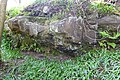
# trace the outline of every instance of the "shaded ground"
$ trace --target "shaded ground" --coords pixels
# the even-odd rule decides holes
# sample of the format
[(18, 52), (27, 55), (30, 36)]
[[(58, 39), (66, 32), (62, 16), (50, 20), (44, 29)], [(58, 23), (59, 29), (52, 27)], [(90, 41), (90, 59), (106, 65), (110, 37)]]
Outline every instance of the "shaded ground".
[(72, 59), (72, 57), (63, 55), (61, 54), (55, 55), (57, 56), (53, 55), (49, 55), (47, 56), (44, 54), (33, 52), (29, 52), (31, 51), (27, 52), (22, 52), (22, 54), (31, 56), (37, 59), (43, 60), (44, 59), (55, 60), (64, 61), (70, 59)]

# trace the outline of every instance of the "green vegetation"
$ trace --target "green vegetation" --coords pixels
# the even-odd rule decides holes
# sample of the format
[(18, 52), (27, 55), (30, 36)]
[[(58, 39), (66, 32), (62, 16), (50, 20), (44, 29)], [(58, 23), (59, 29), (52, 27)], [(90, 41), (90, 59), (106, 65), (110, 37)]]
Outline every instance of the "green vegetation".
[[(44, 53), (42, 54), (51, 55), (49, 54), (54, 55), (60, 54), (59, 53), (59, 51), (53, 49), (49, 49), (49, 47), (48, 46), (40, 45), (41, 44), (37, 43), (37, 39), (34, 37), (32, 37), (26, 34), (25, 36), (25, 34), (21, 34), (15, 33), (4, 31), (3, 36), (4, 37), (2, 42), (3, 44), (2, 43), (2, 48), (4, 48), (8, 50), (4, 53), (9, 52), (12, 56), (12, 54), (16, 56), (15, 54), (11, 52), (11, 50), (17, 51), (15, 52), (17, 53), (21, 51), (31, 51), (39, 53)], [(15, 36), (12, 36), (13, 35)], [(9, 50), (10, 49), (10, 52)]]
[(2, 43), (1, 48), (2, 46), (2, 52), (5, 54), (2, 54), (2, 58), (4, 61), (16, 58), (19, 58), (23, 56), (21, 55), (19, 49), (15, 49), (13, 50), (10, 44), (11, 44), (10, 36), (9, 38), (6, 34), (6, 32), (4, 32), (3, 35)]
[[(89, 47), (85, 45), (85, 47), (88, 47), (83, 52), (87, 53), (75, 58), (69, 58), (71, 59), (60, 61), (62, 60), (56, 59), (50, 59), (46, 58), (42, 59), (43, 58), (38, 59), (34, 57), (29, 55), (25, 55), (21, 54), (21, 51), (33, 51), (39, 53), (50, 53), (55, 55), (60, 53), (59, 52), (55, 50), (50, 51), (50, 48), (48, 47), (40, 47), (40, 45), (36, 43), (36, 42), (35, 38), (29, 36), (24, 34), (18, 34), (14, 35), (14, 33), (9, 33), (6, 31), (5, 30), (3, 34), (2, 47), (2, 52), (3, 52), (2, 56), (2, 60), (5, 61), (5, 65), (1, 71), (0, 69), (0, 80), (2, 79), (3, 80), (120, 80), (120, 50), (113, 51), (111, 50), (108, 51), (107, 49), (113, 47), (111, 48), (116, 48), (117, 46), (116, 40), (118, 41), (120, 37), (120, 33), (110, 33), (106, 31), (100, 32), (102, 38), (100, 42), (99, 43), (102, 48), (96, 49), (95, 50), (93, 49), (88, 52), (87, 52), (88, 48)], [(100, 15), (100, 16), (107, 15), (108, 13), (112, 14), (115, 10), (114, 6), (110, 5), (103, 4), (101, 3), (96, 3), (98, 4), (93, 4), (91, 7), (91, 9), (97, 10)], [(10, 13), (8, 17), (9, 18), (14, 17), (22, 12), (19, 11), (21, 10), (16, 8), (14, 9), (12, 9), (8, 12)], [(55, 16), (51, 18), (51, 21), (59, 20), (63, 15), (56, 16), (55, 14)], [(39, 1), (43, 2), (47, 0), (36, 0), (36, 2)], [(69, 12), (69, 6), (68, 4), (68, 8), (66, 11), (68, 10)], [(30, 13), (25, 13), (25, 15), (28, 15)], [(46, 21), (50, 22), (49, 20)], [(69, 0), (71, 1), (73, 0)]]
[(120, 67), (119, 63), (120, 59), (120, 51), (109, 51), (102, 49), (104, 50), (93, 50), (89, 52), (88, 53), (74, 59), (71, 58), (71, 59), (65, 61), (53, 60), (45, 59), (41, 60), (35, 59), (35, 58), (31, 56), (27, 56), (20, 54), (19, 50), (18, 49), (14, 50), (11, 49), (10, 45), (10, 41), (6, 39), (5, 33), (4, 32), (4, 37), (2, 43), (2, 50), (4, 53), (2, 56), (3, 60), (7, 62), (8, 62), (6, 68), (5, 66), (3, 71), (2, 69), (2, 73), (0, 76), (1, 78), (2, 76), (3, 80), (41, 80), (39, 79), (48, 80), (67, 80), (65, 79), (72, 80), (119, 80), (120, 78), (119, 76), (120, 72)]
[(35, 3), (39, 3), (37, 2), (43, 3), (49, 1), (47, 0), (36, 0)]
[[(75, 60), (69, 60), (62, 62), (56, 61), (42, 60), (38, 60), (31, 57), (24, 57), (23, 60), (26, 60), (21, 64), (17, 65), (13, 65), (6, 70), (9, 70), (9, 73), (5, 74), (4, 72), (4, 76), (3, 80), (17, 79), (18, 80), (34, 80), (32, 79), (37, 80), (41, 79), (48, 80), (50, 79), (55, 80), (62, 80), (67, 79), (71, 80), (82, 79), (82, 80), (86, 79), (105, 80), (119, 80), (119, 75), (120, 67), (119, 62), (120, 56), (120, 52), (109, 52), (102, 50), (103, 51), (98, 51), (90, 52), (87, 54), (83, 56), (79, 57)], [(7, 53), (6, 57), (8, 55)]]
[(23, 7), (14, 7), (16, 8), (11, 8), (11, 9), (7, 11), (7, 19), (14, 17), (20, 14), (21, 14), (21, 9), (22, 11)]
[(99, 16), (100, 17), (112, 14), (115, 12), (117, 12), (116, 8), (114, 8), (116, 7), (110, 4), (102, 3), (95, 3), (91, 4), (90, 8), (91, 6), (91, 10), (98, 12)]
[[(19, 34), (14, 35), (15, 34), (13, 33), (7, 33), (6, 30), (3, 34), (4, 40), (3, 38), (3, 43), (2, 47), (8, 49), (13, 50), (14, 49), (18, 50), (18, 49), (22, 51), (27, 51), (25, 50), (30, 51), (42, 52), (45, 50), (42, 48), (38, 48), (38, 45), (36, 44), (34, 39), (27, 35), (23, 36), (20, 34)], [(13, 34), (14, 36), (12, 36)]]
[(100, 32), (100, 33), (102, 37), (100, 41), (99, 42), (100, 46), (105, 48), (109, 48), (110, 50), (110, 47), (115, 48), (117, 47), (117, 42), (118, 42), (120, 37), (120, 33), (119, 32), (115, 33), (114, 31), (114, 33), (106, 31), (102, 31), (104, 32)]

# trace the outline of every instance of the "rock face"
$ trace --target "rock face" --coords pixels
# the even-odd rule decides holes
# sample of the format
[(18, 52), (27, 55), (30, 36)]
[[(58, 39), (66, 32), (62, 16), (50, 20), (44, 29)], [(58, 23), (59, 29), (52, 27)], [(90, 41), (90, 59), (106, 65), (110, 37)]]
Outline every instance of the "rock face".
[(94, 19), (88, 20), (89, 24), (93, 24), (97, 23), (98, 27), (104, 29), (109, 30), (109, 29), (118, 31), (117, 30), (119, 29), (120, 25), (120, 16), (112, 15), (108, 16), (107, 16), (100, 18), (102, 19)]
[(118, 25), (116, 24), (120, 25), (120, 17), (115, 15), (110, 15), (112, 16), (107, 16), (100, 19), (99, 18), (99, 22), (98, 20), (99, 25), (104, 25), (102, 24), (107, 25), (115, 25), (113, 24)]
[[(76, 53), (82, 47), (84, 43), (95, 43), (97, 42), (98, 30), (99, 28), (103, 28), (102, 29), (111, 27), (111, 28), (115, 27), (116, 31), (120, 25), (120, 17), (118, 16), (113, 15), (111, 16), (107, 16), (102, 18), (95, 21), (89, 20), (87, 21), (82, 18), (83, 17), (76, 18), (78, 17), (72, 17), (66, 18), (62, 20), (51, 22), (51, 23), (46, 25), (44, 24), (47, 20), (42, 18), (26, 16), (20, 16), (10, 19), (7, 24), (11, 30), (11, 31), (15, 32), (19, 32), (23, 33), (28, 34), (31, 36), (35, 36), (38, 43), (40, 44), (44, 44), (51, 47), (59, 50), (63, 52), (71, 52)], [(44, 22), (41, 22), (42, 21)]]
[(41, 19), (39, 19), (32, 17), (25, 16), (27, 17), (23, 16), (19, 16), (14, 18), (13, 18), (8, 21), (9, 28), (13, 31), (22, 32), (29, 33), (32, 37), (32, 35), (37, 36), (38, 33), (43, 31), (46, 30), (47, 27), (44, 25), (42, 24), (44, 23), (39, 23), (40, 20), (43, 20)]
[(120, 32), (120, 16), (112, 15), (111, 16), (107, 16), (102, 18), (98, 20), (99, 26), (103, 28), (103, 29), (110, 30), (118, 32)]

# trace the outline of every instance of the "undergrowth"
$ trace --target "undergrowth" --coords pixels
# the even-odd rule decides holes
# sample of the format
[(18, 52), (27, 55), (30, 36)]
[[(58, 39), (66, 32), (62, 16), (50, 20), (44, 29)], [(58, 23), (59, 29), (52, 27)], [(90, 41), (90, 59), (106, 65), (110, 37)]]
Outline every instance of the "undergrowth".
[(9, 68), (10, 72), (6, 74), (4, 74), (4, 79), (2, 80), (119, 80), (120, 78), (120, 62), (119, 64), (120, 58), (120, 52), (111, 52), (103, 50), (101, 51), (96, 51), (90, 52), (87, 54), (83, 56), (79, 57), (74, 60), (68, 60), (63, 62), (55, 61), (56, 60), (51, 61), (47, 59), (43, 60), (38, 60), (31, 57), (26, 57), (24, 58), (25, 62), (16, 66), (11, 66), (13, 67)]
[(15, 36), (15, 33), (4, 31), (3, 36), (3, 38), (2, 43), (3, 41), (2, 48), (4, 48), (14, 50), (15, 50), (19, 51), (17, 50), (22, 51), (32, 51), (41, 53), (45, 51), (45, 48), (43, 47), (39, 47), (36, 41), (34, 41), (36, 40), (31, 37), (27, 35), (22, 36), (24, 35), (17, 33)]
[[(25, 42), (24, 42), (22, 46), (20, 45), (16, 45), (18, 40), (14, 41), (12, 41), (10, 37), (7, 36), (5, 32), (3, 33), (2, 48), (2, 58), (5, 62), (9, 62), (6, 67), (6, 68), (2, 70), (2, 74), (0, 75), (0, 79), (5, 80), (120, 80), (120, 51), (108, 51), (104, 49), (98, 50), (92, 50), (85, 54), (78, 57), (77, 58), (64, 61), (52, 60), (46, 59), (40, 60), (36, 59), (33, 57), (29, 56), (25, 56), (20, 53), (20, 48), (22, 49), (25, 50), (30, 50), (37, 49), (35, 50), (39, 52), (42, 51), (46, 51), (42, 49), (44, 48), (38, 48), (36, 45), (36, 44), (31, 45), (31, 46)], [(106, 14), (110, 12), (113, 12), (114, 8), (115, 7), (110, 6), (98, 5), (94, 5), (93, 9), (96, 9), (96, 7), (98, 8), (98, 12), (100, 13), (104, 13)], [(11, 45), (15, 46), (19, 46), (21, 47), (19, 48), (15, 48), (11, 47)], [(19, 63), (22, 59), (24, 61), (20, 63)], [(18, 14), (20, 12), (14, 12)], [(19, 64), (15, 64), (14, 61), (17, 63)], [(18, 36), (17, 36), (18, 38), (20, 37)], [(15, 15), (10, 15), (13, 16)], [(103, 8), (104, 6), (104, 10)], [(100, 16), (102, 16), (101, 14)], [(54, 53), (56, 53), (55, 51)], [(11, 62), (12, 61), (14, 62)]]
[(2, 57), (3, 61), (11, 60), (12, 59), (17, 58), (21, 58), (23, 56), (20, 54), (20, 50), (16, 48), (16, 49), (13, 50), (11, 47), (10, 42), (11, 44), (11, 40), (9, 36), (8, 38), (5, 31), (3, 32), (2, 45), (1, 44), (2, 52)]
[(118, 12), (118, 11), (115, 6), (111, 5), (113, 4), (101, 3), (92, 3), (90, 6), (90, 10), (96, 11), (98, 13), (98, 17), (101, 17), (109, 15), (114, 14), (114, 12)]
[(11, 62), (8, 66), (7, 69), (4, 69), (2, 75), (0, 75), (3, 79), (4, 80), (120, 80), (120, 51), (108, 51), (103, 49), (101, 50), (93, 50), (87, 53), (88, 54), (81, 55), (81, 56), (74, 59), (72, 59), (64, 61), (51, 60), (47, 59), (39, 60), (34, 58), (30, 56), (24, 56), (19, 53), (19, 50), (12, 50), (10, 46), (9, 45), (10, 42), (5, 39), (6, 38), (4, 35), (3, 39), (2, 44), (3, 53), (4, 52), (2, 56), (5, 61), (20, 59), (24, 62), (12, 65), (10, 64), (15, 62)]

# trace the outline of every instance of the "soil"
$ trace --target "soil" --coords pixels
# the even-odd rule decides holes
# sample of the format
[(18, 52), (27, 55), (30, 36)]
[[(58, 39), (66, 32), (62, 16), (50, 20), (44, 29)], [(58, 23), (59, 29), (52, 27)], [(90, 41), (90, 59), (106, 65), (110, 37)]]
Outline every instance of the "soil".
[(29, 51), (25, 51), (21, 53), (24, 55), (27, 55), (32, 56), (32, 57), (40, 60), (45, 59), (54, 60), (63, 61), (68, 60), (73, 58), (67, 55), (60, 54), (56, 55), (50, 55), (39, 53), (33, 52), (31, 51), (27, 52)]

